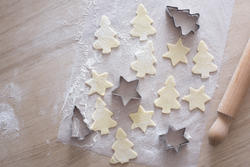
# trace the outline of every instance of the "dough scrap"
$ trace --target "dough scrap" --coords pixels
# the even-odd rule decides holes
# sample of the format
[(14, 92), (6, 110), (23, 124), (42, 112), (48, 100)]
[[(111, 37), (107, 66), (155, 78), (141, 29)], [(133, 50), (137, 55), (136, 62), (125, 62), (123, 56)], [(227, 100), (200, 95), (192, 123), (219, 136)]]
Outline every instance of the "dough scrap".
[(138, 127), (139, 128), (145, 133), (148, 126), (156, 126), (156, 125), (152, 119), (152, 117), (154, 113), (154, 111), (145, 111), (143, 107), (140, 105), (137, 112), (135, 113), (128, 114), (130, 115), (128, 116), (132, 119), (133, 123), (131, 127), (131, 129), (134, 129)]
[(111, 82), (107, 81), (108, 73), (106, 72), (99, 74), (94, 70), (92, 70), (92, 79), (89, 80), (85, 82), (86, 84), (87, 85), (91, 87), (89, 94), (90, 95), (95, 94), (93, 93), (98, 93), (99, 95), (104, 96), (106, 89), (111, 87), (114, 85)]
[(95, 35), (97, 38), (98, 39), (94, 42), (93, 47), (96, 49), (102, 49), (102, 53), (105, 54), (107, 54), (111, 52), (111, 48), (114, 48), (119, 46), (120, 44), (120, 42), (114, 37), (118, 34), (110, 27), (111, 23), (108, 17), (104, 15), (101, 18), (100, 27), (101, 28), (96, 31)]
[(136, 76), (141, 78), (145, 77), (146, 74), (154, 74), (156, 73), (156, 69), (155, 69), (154, 65), (157, 61), (153, 54), (154, 50), (153, 43), (152, 41), (148, 41), (144, 47), (143, 46), (143, 50), (140, 50), (135, 53), (137, 60), (131, 63), (131, 67), (134, 71), (138, 71), (137, 72)]
[(130, 32), (131, 35), (135, 37), (139, 37), (141, 42), (147, 40), (147, 36), (155, 34), (156, 32), (155, 28), (151, 25), (153, 22), (153, 20), (147, 15), (147, 11), (143, 4), (139, 4), (137, 9), (136, 14), (137, 14), (135, 18), (134, 17), (130, 23), (133, 25), (133, 29)]
[(180, 109), (180, 104), (177, 99), (180, 96), (178, 91), (175, 88), (176, 83), (175, 82), (174, 78), (172, 75), (168, 77), (165, 83), (165, 87), (162, 88), (157, 92), (160, 97), (155, 100), (154, 103), (156, 107), (162, 108), (162, 113), (167, 113), (168, 115), (171, 111), (171, 109)]
[(177, 42), (176, 44), (169, 44), (169, 43), (167, 44), (169, 51), (163, 55), (164, 58), (168, 58), (170, 59), (173, 66), (174, 66), (180, 62), (187, 64), (188, 60), (187, 62), (186, 54), (191, 50), (189, 48), (185, 47), (182, 43), (181, 37)]
[(205, 92), (205, 87), (204, 85), (199, 88), (200, 89), (195, 89), (191, 87), (189, 88), (190, 90), (190, 94), (183, 97), (182, 100), (189, 102), (189, 109), (192, 110), (196, 108), (197, 108), (204, 112), (205, 110), (205, 103), (206, 103), (211, 99)]
[(114, 153), (111, 159), (110, 158), (110, 163), (113, 164), (119, 163), (123, 164), (129, 162), (130, 159), (135, 159), (137, 157), (137, 153), (131, 148), (135, 145), (128, 139), (127, 140), (127, 135), (122, 128), (118, 128), (116, 135), (116, 141), (113, 143), (112, 148), (114, 151)]
[(214, 72), (217, 71), (217, 66), (213, 63), (214, 57), (208, 52), (208, 48), (204, 41), (202, 40), (201, 40), (198, 47), (198, 52), (193, 58), (193, 60), (195, 64), (192, 69), (192, 72), (195, 74), (201, 74), (201, 78), (208, 78), (210, 72)]
[(96, 102), (95, 108), (96, 108), (95, 112), (92, 115), (92, 117), (94, 121), (90, 128), (91, 129), (95, 131), (101, 131), (101, 135), (108, 134), (109, 132), (109, 128), (115, 127), (117, 124), (117, 122), (110, 117), (114, 114), (104, 106), (106, 106), (106, 105), (104, 101), (99, 97), (98, 98)]

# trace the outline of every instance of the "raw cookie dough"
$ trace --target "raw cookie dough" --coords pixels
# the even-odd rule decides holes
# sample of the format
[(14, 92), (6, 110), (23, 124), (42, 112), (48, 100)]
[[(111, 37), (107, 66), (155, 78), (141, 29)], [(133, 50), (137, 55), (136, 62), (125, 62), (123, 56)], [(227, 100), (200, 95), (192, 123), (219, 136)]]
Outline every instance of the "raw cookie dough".
[(175, 86), (176, 84), (173, 76), (169, 76), (166, 81), (165, 83), (165, 87), (162, 88), (157, 92), (160, 97), (155, 100), (154, 103), (156, 107), (162, 108), (162, 113), (167, 113), (167, 114), (171, 112), (171, 109), (178, 109), (180, 108), (180, 104), (177, 99), (180, 96), (178, 91), (175, 88)]
[(130, 115), (128, 116), (132, 119), (133, 123), (131, 127), (131, 129), (134, 129), (138, 127), (139, 128), (145, 133), (146, 130), (148, 126), (156, 126), (156, 125), (152, 119), (152, 117), (154, 113), (154, 111), (145, 111), (143, 107), (140, 105), (137, 112), (135, 113), (128, 114)]
[(192, 69), (192, 72), (195, 74), (201, 74), (201, 78), (208, 78), (210, 72), (215, 72), (217, 69), (217, 67), (213, 62), (214, 57), (208, 52), (208, 48), (204, 41), (202, 40), (201, 40), (198, 47), (198, 52), (193, 58), (193, 62), (194, 60), (195, 64)]
[(205, 103), (209, 101), (210, 99), (210, 98), (205, 92), (205, 86), (201, 86), (199, 89), (195, 89), (191, 87), (190, 88), (190, 94), (186, 96), (185, 96), (181, 99), (184, 100), (188, 102), (189, 102), (189, 109), (192, 110), (196, 108), (198, 108), (202, 111), (204, 112), (205, 110)]
[(156, 32), (155, 28), (151, 25), (153, 22), (153, 20), (147, 15), (147, 11), (144, 6), (143, 4), (139, 4), (136, 12), (137, 16), (130, 22), (133, 26), (133, 28), (130, 32), (131, 35), (135, 37), (139, 37), (141, 42), (147, 40), (147, 36), (155, 34)]
[(98, 98), (96, 102), (95, 108), (96, 108), (95, 112), (92, 115), (92, 119), (93, 117), (94, 121), (90, 128), (91, 129), (95, 131), (101, 130), (101, 135), (108, 134), (109, 132), (109, 128), (115, 127), (117, 124), (117, 122), (110, 117), (114, 114), (104, 106), (106, 106), (106, 105), (104, 101), (99, 97)]
[(144, 47), (143, 46), (143, 50), (138, 51), (135, 53), (137, 60), (131, 63), (131, 67), (134, 71), (138, 71), (137, 72), (136, 76), (141, 78), (145, 77), (146, 74), (154, 74), (156, 73), (156, 69), (155, 69), (154, 65), (157, 61), (153, 54), (154, 50), (153, 44), (152, 41), (148, 41)]
[(135, 159), (137, 156), (137, 154), (132, 148), (134, 145), (131, 141), (127, 139), (127, 135), (123, 130), (122, 128), (118, 128), (116, 135), (116, 141), (113, 143), (112, 148), (114, 151), (114, 153), (110, 161), (111, 164), (121, 163), (121, 164), (129, 162), (130, 159)]
[(118, 34), (110, 27), (111, 23), (108, 17), (104, 15), (103, 15), (101, 19), (100, 25), (100, 29), (97, 30), (95, 34), (95, 35), (97, 38), (98, 39), (94, 42), (93, 47), (96, 49), (102, 49), (102, 53), (105, 54), (107, 54), (111, 52), (111, 48), (114, 48), (119, 46), (120, 44), (120, 42), (114, 37)]
[(85, 82), (87, 85), (91, 87), (89, 94), (90, 95), (95, 94), (93, 93), (98, 93), (99, 95), (104, 96), (106, 89), (111, 87), (114, 85), (111, 82), (107, 81), (108, 74), (109, 73), (105, 72), (101, 74), (99, 74), (94, 70), (92, 70), (92, 79), (89, 80)]
[(185, 47), (182, 43), (181, 37), (177, 42), (176, 44), (169, 44), (169, 43), (167, 44), (169, 51), (163, 55), (164, 58), (168, 58), (170, 59), (173, 66), (174, 66), (180, 62), (187, 64), (187, 60), (186, 55), (190, 50), (189, 48)]

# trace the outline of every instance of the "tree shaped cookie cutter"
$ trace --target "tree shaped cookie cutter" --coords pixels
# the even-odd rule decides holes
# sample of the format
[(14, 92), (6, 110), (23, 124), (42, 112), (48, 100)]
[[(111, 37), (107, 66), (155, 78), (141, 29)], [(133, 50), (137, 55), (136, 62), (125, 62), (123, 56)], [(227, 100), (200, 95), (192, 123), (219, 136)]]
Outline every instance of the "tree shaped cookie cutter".
[(130, 81), (127, 81), (124, 77), (120, 76), (119, 86), (113, 91), (112, 90), (112, 95), (119, 96), (121, 100), (123, 105), (126, 106), (130, 100), (134, 99), (139, 100), (141, 99), (141, 95), (137, 92), (137, 88), (139, 83), (139, 81), (138, 79)]
[(84, 122), (84, 117), (81, 113), (81, 112), (78, 107), (74, 106), (72, 118), (72, 123), (71, 127), (72, 129), (71, 137), (75, 139), (82, 140), (84, 140), (86, 136), (87, 136), (92, 132), (89, 128), (87, 124), (87, 123)]
[[(178, 7), (171, 6), (167, 6), (166, 8), (166, 12), (170, 17), (173, 21), (176, 28), (180, 29), (182, 35), (184, 36), (189, 34), (190, 33), (195, 33), (199, 28), (200, 27), (198, 23), (197, 25), (197, 22), (199, 18), (200, 14), (198, 13), (191, 14), (189, 9), (178, 9)], [(182, 25), (182, 24), (179, 23), (184, 23), (184, 21), (187, 21), (186, 26)], [(178, 18), (176, 17), (179, 16)], [(188, 27), (186, 28), (187, 25)]]
[(185, 136), (185, 132), (186, 128), (184, 128), (177, 130), (174, 127), (170, 126), (169, 125), (168, 132), (159, 136), (160, 141), (163, 143), (166, 150), (174, 150), (178, 153), (181, 148), (182, 147), (188, 143), (189, 143), (189, 139), (186, 137)]

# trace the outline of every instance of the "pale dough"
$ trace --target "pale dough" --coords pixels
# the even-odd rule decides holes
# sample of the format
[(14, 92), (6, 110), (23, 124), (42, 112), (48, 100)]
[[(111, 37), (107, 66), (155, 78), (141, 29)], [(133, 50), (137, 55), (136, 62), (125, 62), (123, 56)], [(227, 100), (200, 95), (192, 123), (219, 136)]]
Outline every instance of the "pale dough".
[(115, 127), (117, 124), (117, 122), (110, 117), (114, 114), (104, 106), (106, 106), (106, 105), (104, 101), (99, 97), (98, 96), (95, 107), (95, 111), (92, 115), (92, 117), (94, 121), (90, 128), (91, 129), (95, 131), (96, 131), (100, 130), (102, 135), (110, 133), (109, 132), (109, 128)]
[(132, 148), (134, 145), (131, 141), (127, 139), (127, 135), (122, 128), (118, 128), (116, 135), (116, 141), (113, 143), (112, 148), (114, 151), (114, 153), (110, 161), (111, 164), (121, 163), (121, 164), (129, 162), (130, 159), (135, 159), (137, 156), (137, 154)]
[(210, 72), (215, 72), (217, 69), (217, 67), (213, 62), (214, 57), (208, 52), (208, 48), (204, 41), (202, 40), (201, 40), (198, 47), (198, 52), (193, 58), (194, 63), (195, 61), (195, 65), (193, 66), (192, 71), (195, 74), (201, 74), (201, 78), (208, 78)]
[(93, 47), (96, 49), (102, 49), (102, 53), (105, 54), (107, 54), (111, 52), (111, 48), (114, 48), (119, 46), (120, 44), (120, 42), (114, 37), (118, 34), (110, 27), (111, 23), (108, 17), (103, 15), (101, 19), (100, 25), (100, 29), (97, 30), (95, 34), (95, 35), (97, 38), (98, 39), (94, 42)]
[(137, 112), (135, 113), (128, 114), (130, 115), (128, 116), (132, 119), (133, 123), (131, 127), (131, 129), (134, 129), (138, 127), (139, 128), (145, 133), (146, 130), (148, 126), (156, 126), (156, 125), (152, 119), (152, 117), (154, 113), (154, 111), (145, 111), (143, 107), (140, 105)]
[(171, 109), (178, 109), (180, 108), (180, 104), (177, 99), (180, 96), (178, 91), (175, 88), (175, 86), (176, 84), (173, 76), (169, 76), (166, 81), (165, 83), (165, 87), (162, 88), (157, 92), (160, 97), (155, 100), (154, 103), (156, 107), (162, 108), (162, 112), (167, 114), (171, 112)]
[(96, 93), (97, 93), (102, 96), (104, 96), (106, 89), (111, 87), (114, 85), (111, 82), (107, 81), (108, 73), (105, 72), (101, 74), (98, 74), (94, 69), (92, 72), (92, 79), (89, 80), (85, 82), (87, 85), (91, 87), (89, 94), (90, 95)]
[(164, 58), (168, 58), (170, 59), (173, 66), (174, 66), (180, 62), (187, 64), (187, 60), (186, 55), (190, 50), (189, 48), (185, 47), (182, 43), (181, 37), (177, 42), (176, 44), (169, 44), (169, 43), (167, 44), (169, 51), (163, 55)]
[(147, 40), (147, 36), (155, 34), (156, 32), (155, 28), (151, 25), (153, 22), (153, 20), (147, 15), (147, 11), (144, 6), (143, 4), (139, 4), (136, 12), (137, 16), (130, 22), (133, 26), (133, 28), (130, 32), (131, 35), (135, 37), (139, 37), (141, 42)]
[(199, 89), (195, 89), (191, 87), (190, 88), (190, 94), (186, 96), (185, 95), (182, 99), (188, 102), (189, 102), (189, 109), (192, 110), (196, 108), (198, 108), (202, 111), (204, 112), (205, 110), (205, 103), (209, 101), (210, 99), (210, 98), (205, 92), (205, 86), (201, 86)]
[(154, 65), (157, 61), (153, 54), (154, 50), (153, 43), (152, 41), (148, 41), (144, 47), (143, 46), (143, 50), (140, 50), (135, 53), (137, 60), (131, 63), (131, 67), (134, 71), (138, 71), (137, 72), (136, 76), (141, 78), (145, 77), (146, 74), (154, 74), (156, 73), (156, 69), (155, 69)]

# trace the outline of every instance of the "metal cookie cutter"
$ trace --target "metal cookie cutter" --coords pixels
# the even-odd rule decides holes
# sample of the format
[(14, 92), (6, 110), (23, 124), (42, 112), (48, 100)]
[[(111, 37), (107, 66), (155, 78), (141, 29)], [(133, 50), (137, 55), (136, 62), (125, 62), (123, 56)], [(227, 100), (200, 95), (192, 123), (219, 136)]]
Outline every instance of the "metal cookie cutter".
[(139, 81), (140, 80), (136, 80), (138, 79), (129, 82), (126, 80), (121, 76), (120, 77), (119, 86), (113, 91), (112, 92), (113, 95), (118, 96), (120, 97), (124, 106), (126, 106), (131, 99), (135, 99), (139, 100), (141, 99), (141, 95), (137, 92), (137, 88)]
[(179, 130), (177, 130), (171, 126), (169, 126), (168, 131), (168, 132), (159, 136), (160, 140), (161, 141), (163, 142), (166, 150), (170, 150), (174, 149), (177, 152), (179, 152), (180, 148), (189, 143), (189, 141), (185, 136), (185, 132), (186, 128), (183, 128)]
[(73, 111), (72, 122), (72, 132), (71, 137), (74, 138), (78, 139), (79, 140), (84, 140), (86, 136), (88, 136), (91, 132), (91, 131), (88, 127), (88, 125), (84, 122), (84, 118), (79, 109), (75, 106)]
[(191, 14), (189, 9), (184, 9), (182, 10), (177, 7), (169, 6), (166, 7), (166, 12), (172, 19), (176, 28), (180, 29), (182, 35), (188, 35), (189, 33), (193, 33), (198, 30), (200, 26), (197, 23), (197, 22), (199, 18), (200, 14), (198, 13)]

